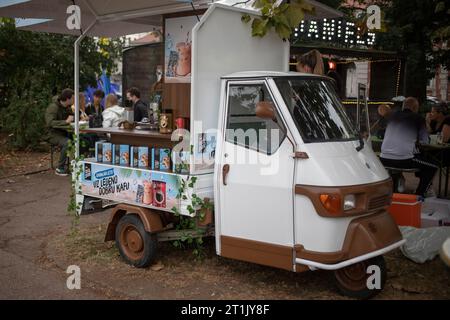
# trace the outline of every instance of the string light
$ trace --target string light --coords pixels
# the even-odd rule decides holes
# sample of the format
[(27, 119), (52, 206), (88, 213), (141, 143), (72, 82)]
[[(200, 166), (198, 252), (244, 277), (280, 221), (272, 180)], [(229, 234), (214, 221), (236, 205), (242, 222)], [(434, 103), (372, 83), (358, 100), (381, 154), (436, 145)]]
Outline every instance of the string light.
[(400, 79), (401, 77), (402, 62), (400, 59), (399, 62), (398, 73), (397, 77), (396, 92), (396, 96), (400, 95), (399, 94)]

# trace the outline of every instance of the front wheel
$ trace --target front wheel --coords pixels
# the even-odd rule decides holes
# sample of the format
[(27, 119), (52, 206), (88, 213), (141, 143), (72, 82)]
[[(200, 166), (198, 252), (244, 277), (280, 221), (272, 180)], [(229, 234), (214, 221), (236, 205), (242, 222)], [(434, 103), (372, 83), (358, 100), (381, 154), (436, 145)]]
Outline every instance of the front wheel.
[(338, 288), (342, 294), (353, 298), (366, 299), (373, 297), (383, 290), (386, 280), (387, 274), (385, 262), (383, 256), (378, 256), (368, 260), (357, 263), (338, 270), (334, 271), (334, 275)]
[(139, 268), (145, 268), (151, 264), (156, 254), (157, 242), (156, 236), (146, 232), (141, 220), (137, 215), (125, 215), (120, 219), (115, 232), (116, 244), (123, 259), (129, 264)]

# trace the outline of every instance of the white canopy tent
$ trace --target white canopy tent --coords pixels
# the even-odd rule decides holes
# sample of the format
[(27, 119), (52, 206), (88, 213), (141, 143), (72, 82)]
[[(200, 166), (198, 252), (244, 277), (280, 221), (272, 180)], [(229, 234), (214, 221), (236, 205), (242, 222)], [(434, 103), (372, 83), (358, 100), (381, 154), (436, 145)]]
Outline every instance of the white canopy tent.
[[(251, 5), (253, 0), (243, 4), (241, 0), (224, 0), (220, 1), (208, 0), (108, 0), (0, 0), (0, 17), (5, 18), (25, 19), (26, 23), (20, 29), (24, 30), (74, 35), (79, 36), (74, 45), (74, 71), (75, 113), (76, 156), (79, 156), (78, 138), (79, 134), (79, 45), (86, 36), (109, 37), (117, 37), (132, 34), (151, 31), (162, 26), (162, 16), (166, 14), (194, 10), (207, 9), (210, 3), (219, 2), (228, 5), (236, 5), (254, 11)], [(313, 0), (304, 0), (315, 7), (314, 19), (340, 17), (342, 13)], [(81, 8), (81, 30), (69, 30), (66, 23), (68, 17), (67, 8), (72, 5), (76, 5)]]

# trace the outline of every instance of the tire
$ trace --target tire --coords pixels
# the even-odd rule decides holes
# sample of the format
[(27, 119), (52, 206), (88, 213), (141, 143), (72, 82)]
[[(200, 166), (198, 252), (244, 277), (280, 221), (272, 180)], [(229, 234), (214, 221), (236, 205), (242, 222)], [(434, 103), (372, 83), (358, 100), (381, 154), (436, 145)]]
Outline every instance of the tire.
[(146, 232), (141, 220), (137, 215), (126, 215), (122, 217), (117, 225), (115, 232), (116, 246), (118, 247), (120, 254), (126, 263), (138, 268), (144, 268), (149, 266), (153, 261), (156, 255), (157, 247), (157, 241), (156, 236)]
[[(383, 256), (379, 256), (360, 262), (344, 268), (334, 271), (335, 282), (340, 292), (344, 295), (352, 298), (363, 299), (368, 299), (373, 297), (382, 291), (385, 285), (387, 274), (385, 262)], [(374, 273), (367, 273), (367, 268), (372, 265), (375, 265), (379, 267), (381, 279), (380, 280), (380, 289), (369, 289), (367, 285), (367, 279)]]

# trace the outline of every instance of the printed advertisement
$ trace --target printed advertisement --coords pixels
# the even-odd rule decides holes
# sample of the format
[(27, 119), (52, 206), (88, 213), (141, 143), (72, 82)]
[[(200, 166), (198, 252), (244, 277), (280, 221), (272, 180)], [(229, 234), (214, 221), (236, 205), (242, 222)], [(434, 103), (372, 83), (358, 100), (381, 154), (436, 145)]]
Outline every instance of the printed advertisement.
[(179, 178), (175, 175), (168, 174), (163, 172), (154, 172), (132, 168), (123, 168), (91, 163), (84, 163), (82, 178), (81, 189), (83, 194), (115, 201), (154, 207), (171, 210), (174, 206), (178, 207), (178, 201), (177, 197), (179, 185)]
[(189, 16), (185, 17), (173, 18), (166, 19), (165, 30), (165, 36), (166, 42), (165, 51), (165, 83), (190, 83), (191, 79), (191, 55), (192, 33), (192, 29), (198, 21), (196, 16)]

